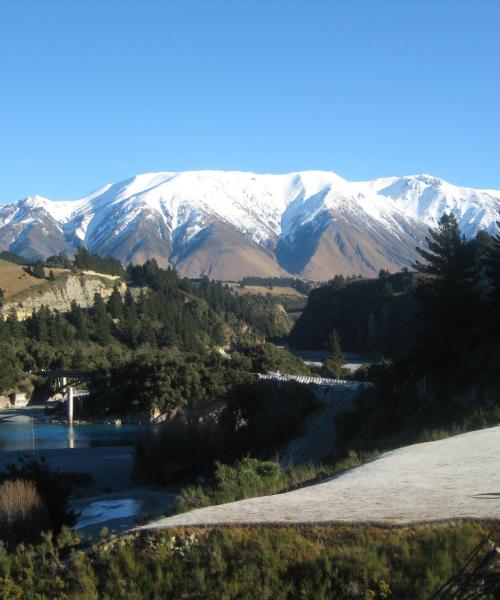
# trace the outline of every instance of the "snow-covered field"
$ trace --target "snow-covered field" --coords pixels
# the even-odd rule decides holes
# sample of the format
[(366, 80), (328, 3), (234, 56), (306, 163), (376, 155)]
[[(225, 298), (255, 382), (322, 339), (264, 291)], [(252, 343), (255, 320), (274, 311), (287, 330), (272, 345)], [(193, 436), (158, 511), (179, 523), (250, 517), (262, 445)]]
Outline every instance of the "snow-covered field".
[(393, 524), (463, 518), (500, 519), (500, 426), (459, 435), (439, 441), (417, 444), (386, 453), (366, 464), (322, 483), (284, 494), (255, 498), (197, 510), (163, 519), (149, 524), (142, 528), (160, 528), (199, 525), (344, 522), (375, 522)]

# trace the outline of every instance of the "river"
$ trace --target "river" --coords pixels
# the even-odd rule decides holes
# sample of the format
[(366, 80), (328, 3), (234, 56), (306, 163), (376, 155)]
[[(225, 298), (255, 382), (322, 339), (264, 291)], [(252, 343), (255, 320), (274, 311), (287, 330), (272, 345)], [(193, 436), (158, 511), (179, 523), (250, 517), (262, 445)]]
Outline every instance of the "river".
[(52, 467), (63, 472), (87, 472), (93, 479), (83, 487), (74, 489), (71, 507), (80, 514), (76, 529), (87, 535), (94, 536), (104, 527), (117, 532), (130, 528), (138, 521), (142, 521), (148, 516), (153, 518), (167, 513), (176, 496), (176, 492), (138, 485), (130, 479), (133, 463), (133, 446), (141, 430), (140, 426), (132, 424), (80, 424), (71, 426), (48, 421), (41, 407), (0, 410), (0, 470), (26, 453), (45, 458)]

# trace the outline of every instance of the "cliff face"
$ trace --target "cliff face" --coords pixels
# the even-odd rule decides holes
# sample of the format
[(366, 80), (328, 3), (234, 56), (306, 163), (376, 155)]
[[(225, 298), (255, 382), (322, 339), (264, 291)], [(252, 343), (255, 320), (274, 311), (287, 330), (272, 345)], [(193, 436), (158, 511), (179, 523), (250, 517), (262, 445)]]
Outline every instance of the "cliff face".
[(66, 312), (70, 310), (71, 301), (74, 301), (84, 308), (92, 306), (94, 301), (94, 296), (97, 292), (105, 299), (109, 298), (116, 283), (122, 295), (126, 291), (126, 285), (119, 277), (85, 271), (80, 273), (66, 273), (53, 282), (45, 282), (41, 285), (33, 287), (11, 297), (4, 304), (1, 311), (5, 318), (14, 307), (18, 320), (23, 320), (30, 316), (34, 310), (38, 310), (42, 306), (46, 306), (52, 310), (60, 312)]

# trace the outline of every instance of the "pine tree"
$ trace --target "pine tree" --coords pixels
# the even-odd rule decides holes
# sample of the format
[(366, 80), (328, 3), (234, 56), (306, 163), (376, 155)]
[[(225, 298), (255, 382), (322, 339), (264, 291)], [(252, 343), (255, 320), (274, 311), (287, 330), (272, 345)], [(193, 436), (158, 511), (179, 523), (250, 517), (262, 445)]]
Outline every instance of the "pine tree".
[(36, 260), (27, 270), (29, 274), (36, 278), (43, 279), (45, 278), (45, 272), (43, 264), (43, 262), (39, 260)]
[(327, 339), (326, 346), (330, 353), (330, 355), (325, 362), (323, 369), (324, 374), (330, 377), (339, 378), (342, 372), (342, 368), (344, 361), (344, 356), (341, 349), (341, 344), (340, 337), (337, 331), (333, 328)]
[[(489, 305), (490, 325), (494, 333), (496, 340), (500, 334), (500, 233), (493, 237), (487, 252), (486, 261), (486, 270), (489, 281)], [(500, 220), (497, 224), (500, 229)]]
[(107, 308), (110, 314), (113, 319), (121, 319), (123, 315), (123, 304), (122, 297), (119, 291), (117, 286), (115, 285), (112, 293), (108, 300), (107, 304)]
[(473, 346), (474, 329), (477, 325), (477, 318), (480, 313), (475, 285), (474, 253), (472, 245), (466, 242), (460, 232), (458, 222), (453, 214), (443, 213), (437, 229), (431, 229), (427, 238), (428, 249), (417, 248), (418, 252), (426, 262), (416, 262), (415, 268), (422, 276), (417, 287), (416, 296), (420, 306), (422, 321), (426, 331), (422, 338), (421, 355), (432, 368), (442, 367), (446, 362), (451, 364), (463, 347)]
[(92, 310), (94, 329), (93, 336), (97, 342), (107, 344), (111, 339), (111, 320), (107, 312), (105, 303), (99, 293), (94, 294), (94, 304)]

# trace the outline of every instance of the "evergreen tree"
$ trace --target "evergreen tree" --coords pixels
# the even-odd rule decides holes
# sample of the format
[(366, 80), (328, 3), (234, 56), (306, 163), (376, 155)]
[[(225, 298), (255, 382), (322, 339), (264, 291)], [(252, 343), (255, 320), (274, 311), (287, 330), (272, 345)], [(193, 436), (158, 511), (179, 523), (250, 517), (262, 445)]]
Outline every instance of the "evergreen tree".
[(121, 319), (123, 315), (123, 304), (122, 297), (119, 291), (117, 286), (115, 285), (112, 293), (107, 303), (107, 308), (110, 314), (113, 319)]
[(472, 245), (467, 243), (460, 233), (458, 222), (453, 214), (444, 213), (440, 219), (438, 228), (429, 230), (429, 236), (426, 238), (428, 249), (417, 248), (418, 252), (426, 262), (416, 262), (415, 267), (422, 276), (416, 291), (416, 296), (420, 306), (422, 319), (425, 325), (425, 333), (421, 341), (421, 358), (433, 369), (445, 363), (453, 363), (455, 357), (463, 348), (472, 346), (478, 317), (480, 313), (475, 284), (474, 253)]
[[(492, 239), (487, 251), (486, 261), (487, 273), (489, 280), (489, 305), (490, 321), (489, 325), (494, 333), (494, 337), (498, 340), (500, 335), (500, 234), (496, 234)], [(500, 220), (497, 225), (500, 229)]]
[(36, 278), (43, 279), (45, 278), (45, 272), (44, 268), (43, 263), (41, 260), (37, 260), (25, 270), (32, 276)]
[(77, 334), (78, 339), (83, 342), (87, 342), (89, 340), (90, 332), (90, 325), (87, 311), (85, 311), (73, 300), (70, 306), (70, 311), (68, 315), (68, 319), (71, 324), (75, 327)]
[(105, 344), (111, 340), (111, 320), (107, 312), (105, 303), (99, 293), (94, 294), (94, 304), (92, 310), (93, 323), (94, 327), (93, 336), (97, 342)]
[(336, 330), (332, 330), (327, 339), (326, 346), (330, 353), (330, 355), (325, 362), (323, 369), (323, 374), (329, 377), (337, 378), (341, 377), (343, 362), (344, 364), (344, 357), (341, 348), (340, 336)]

